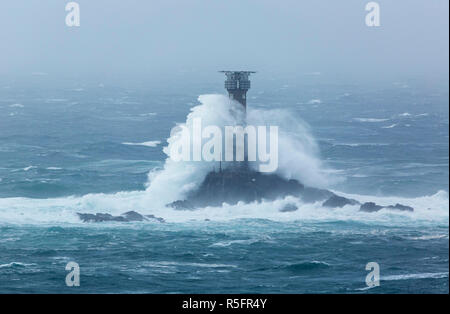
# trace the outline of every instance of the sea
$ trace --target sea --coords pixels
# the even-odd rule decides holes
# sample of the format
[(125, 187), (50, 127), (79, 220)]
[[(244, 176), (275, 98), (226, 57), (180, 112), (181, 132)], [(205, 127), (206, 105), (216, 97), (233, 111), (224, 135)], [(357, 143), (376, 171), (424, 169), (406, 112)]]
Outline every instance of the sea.
[[(449, 101), (448, 82), (413, 79), (370, 83), (323, 80), (320, 73), (275, 79), (262, 73), (254, 74), (247, 98), (249, 120), (278, 125), (283, 139), (279, 152), (279, 174), (362, 202), (371, 201), (381, 205), (401, 204), (414, 207), (413, 213), (384, 209), (374, 213), (361, 212), (356, 204), (332, 209), (291, 197), (276, 200), (183, 210), (166, 207), (167, 203), (180, 199), (197, 186), (215, 164), (184, 162), (176, 164), (168, 160), (167, 148), (172, 128), (200, 115), (208, 121), (227, 120), (226, 97), (221, 74), (193, 82), (179, 79), (151, 84), (85, 82), (80, 79), (57, 81), (45, 73), (26, 81), (2, 81), (0, 85), (0, 293), (357, 293), (449, 293)], [(120, 214), (129, 211), (160, 217), (166, 221), (83, 223), (77, 212)], [(71, 261), (79, 265), (79, 285), (66, 284), (72, 269), (66, 267)], [(379, 275), (376, 285), (366, 282), (371, 270), (369, 262), (378, 265)], [(298, 209), (289, 213), (279, 210), (288, 203), (295, 203)]]

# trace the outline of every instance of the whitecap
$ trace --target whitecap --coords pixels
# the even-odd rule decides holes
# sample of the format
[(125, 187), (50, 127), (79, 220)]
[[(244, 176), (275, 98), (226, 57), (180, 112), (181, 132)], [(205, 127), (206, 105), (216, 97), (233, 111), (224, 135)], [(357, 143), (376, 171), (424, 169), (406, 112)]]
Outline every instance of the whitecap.
[(355, 118), (353, 119), (359, 122), (363, 122), (374, 123), (382, 122), (390, 120), (391, 119), (385, 118)]
[(447, 240), (449, 236), (444, 234), (436, 234), (434, 235), (425, 235), (417, 237), (410, 237), (407, 239), (414, 240), (431, 240), (447, 238)]
[(124, 142), (122, 143), (123, 145), (138, 146), (154, 147), (158, 146), (161, 142), (162, 141), (148, 141), (146, 142), (138, 143), (128, 142)]
[(438, 273), (425, 273), (409, 274), (393, 275), (382, 277), (381, 280), (388, 281), (406, 280), (423, 279), (434, 279), (447, 278), (449, 273), (447, 272), (440, 272)]
[(389, 129), (393, 128), (397, 126), (397, 124), (392, 124), (392, 125), (381, 127), (384, 129)]
[(22, 104), (17, 103), (9, 105), (9, 107), (14, 108), (22, 108), (26, 107)]
[(0, 268), (5, 268), (22, 267), (32, 266), (37, 265), (33, 263), (29, 264), (20, 262), (12, 262), (10, 263), (4, 264), (0, 264)]
[(64, 102), (68, 101), (68, 99), (60, 98), (49, 98), (51, 99), (46, 99), (45, 102), (48, 103), (57, 103)]
[(237, 240), (223, 241), (217, 242), (212, 244), (211, 247), (226, 247), (230, 246), (234, 244), (243, 245), (249, 245), (255, 243), (259, 241), (259, 239), (248, 239), (244, 240)]
[(312, 99), (307, 103), (310, 104), (320, 104), (323, 102), (319, 99)]
[(185, 262), (162, 261), (161, 261), (159, 262), (147, 262), (143, 263), (143, 266), (158, 267), (164, 267), (162, 268), (171, 267), (175, 267), (179, 266), (184, 267), (190, 267), (211, 268), (237, 268), (237, 266), (232, 264), (225, 264), (207, 263)]

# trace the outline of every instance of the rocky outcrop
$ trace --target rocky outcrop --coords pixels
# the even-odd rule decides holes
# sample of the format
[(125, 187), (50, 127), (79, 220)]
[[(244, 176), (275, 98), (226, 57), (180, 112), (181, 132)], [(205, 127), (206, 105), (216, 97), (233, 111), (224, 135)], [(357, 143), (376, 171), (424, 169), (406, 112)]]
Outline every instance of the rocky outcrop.
[(114, 221), (118, 221), (123, 222), (128, 221), (124, 218), (126, 217), (118, 216), (112, 216), (111, 214), (103, 213), (92, 214), (88, 213), (76, 213), (83, 222), (97, 222)]
[(412, 207), (404, 205), (397, 203), (396, 205), (382, 206), (378, 205), (373, 202), (367, 202), (363, 204), (362, 204), (360, 208), (360, 211), (369, 212), (376, 212), (384, 208), (395, 210), (406, 211), (415, 211)]
[(142, 215), (134, 211), (128, 211), (118, 216), (114, 216), (110, 214), (106, 213), (98, 213), (94, 214), (86, 213), (77, 213), (78, 217), (84, 222), (96, 222), (94, 223), (103, 222), (132, 222), (143, 221), (154, 220), (158, 221), (162, 223), (165, 222), (163, 218), (157, 217), (153, 215)]
[(154, 216), (155, 215), (146, 215), (145, 217), (149, 219), (153, 219), (158, 221), (162, 223), (166, 222), (165, 221), (163, 218)]
[(178, 200), (166, 205), (175, 209), (184, 210), (192, 210), (196, 208), (210, 206), (220, 206), (224, 203), (232, 205), (236, 204), (241, 201), (246, 203), (255, 202), (260, 202), (264, 200), (273, 200), (290, 196), (301, 197), (303, 193), (309, 198), (324, 198), (329, 195), (321, 191), (317, 191), (316, 196), (309, 190), (312, 188), (307, 188), (296, 180), (286, 180), (274, 174), (266, 174), (246, 169), (239, 168), (234, 170), (225, 170), (217, 172), (211, 172), (207, 175), (199, 188), (188, 195), (186, 199), (182, 200)]
[(369, 212), (375, 212), (380, 210), (384, 207), (378, 205), (373, 202), (366, 202), (360, 206), (360, 211)]
[[(166, 205), (177, 210), (192, 210), (199, 208), (210, 206), (216, 207), (221, 206), (225, 203), (233, 205), (239, 202), (249, 203), (254, 202), (269, 201), (277, 199), (282, 199), (288, 196), (292, 196), (300, 198), (304, 203), (311, 203), (320, 201), (324, 207), (335, 208), (339, 208), (349, 205), (360, 205), (358, 201), (339, 196), (330, 191), (322, 189), (314, 188), (305, 186), (296, 180), (287, 180), (275, 174), (266, 174), (254, 171), (246, 167), (241, 167), (234, 169), (227, 169), (216, 172), (209, 172), (198, 189), (188, 194), (185, 199), (176, 201)], [(367, 212), (374, 212), (379, 210), (384, 207), (370, 202), (361, 205), (360, 210)], [(413, 208), (399, 204), (385, 207), (390, 209), (412, 211)], [(279, 210), (285, 212), (297, 210), (296, 204), (289, 204)]]
[(347, 199), (347, 198), (336, 195), (333, 195), (322, 204), (322, 206), (326, 207), (337, 208), (335, 207), (341, 208), (347, 205), (355, 205), (359, 204), (359, 202), (355, 200), (351, 199)]
[(414, 208), (409, 206), (407, 206), (397, 203), (397, 204), (393, 206), (391, 205), (386, 207), (386, 208), (398, 210), (403, 211), (410, 211), (410, 212), (414, 211)]

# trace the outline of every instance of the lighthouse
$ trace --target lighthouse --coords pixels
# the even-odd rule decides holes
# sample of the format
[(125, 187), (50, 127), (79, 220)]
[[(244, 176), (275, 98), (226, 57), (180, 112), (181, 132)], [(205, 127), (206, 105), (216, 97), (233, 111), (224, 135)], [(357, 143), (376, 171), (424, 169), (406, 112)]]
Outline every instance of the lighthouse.
[(235, 100), (243, 105), (246, 110), (246, 94), (250, 87), (251, 86), (249, 78), (250, 74), (257, 73), (253, 71), (219, 71), (226, 74), (226, 78), (225, 83), (225, 87), (227, 90), (231, 99)]

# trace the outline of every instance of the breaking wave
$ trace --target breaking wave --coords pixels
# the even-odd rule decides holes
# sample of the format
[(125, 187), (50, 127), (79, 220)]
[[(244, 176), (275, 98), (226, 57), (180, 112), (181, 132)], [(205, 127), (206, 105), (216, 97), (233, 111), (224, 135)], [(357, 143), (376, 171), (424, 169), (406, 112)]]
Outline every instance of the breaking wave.
[[(267, 219), (277, 221), (296, 221), (300, 220), (323, 221), (361, 221), (367, 223), (394, 225), (431, 223), (448, 224), (448, 213), (449, 201), (447, 192), (441, 191), (433, 195), (415, 198), (387, 197), (378, 197), (359, 195), (348, 195), (335, 191), (336, 194), (353, 198), (361, 202), (373, 201), (381, 205), (401, 203), (415, 208), (415, 212), (399, 212), (384, 210), (374, 213), (360, 213), (358, 205), (348, 205), (342, 208), (332, 210), (322, 207), (320, 202), (309, 204), (303, 203), (300, 199), (293, 197), (267, 202), (231, 205), (225, 204), (220, 207), (207, 207), (194, 210), (184, 211), (167, 208), (166, 204), (183, 198), (186, 193), (198, 187), (208, 172), (219, 166), (211, 162), (175, 162), (170, 157), (170, 145), (179, 137), (179, 131), (174, 128), (163, 150), (167, 156), (164, 166), (149, 173), (145, 191), (120, 192), (113, 194), (89, 194), (81, 196), (47, 199), (13, 198), (0, 198), (0, 221), (4, 223), (80, 223), (76, 213), (107, 213), (118, 215), (131, 210), (144, 214), (151, 214), (164, 218), (167, 222), (212, 221), (228, 221), (236, 219)], [(318, 146), (307, 124), (288, 111), (274, 110), (248, 109), (247, 122), (253, 125), (279, 125), (279, 165), (277, 173), (287, 179), (296, 179), (307, 185), (317, 187), (326, 187), (340, 179), (335, 171), (331, 171), (321, 162)], [(199, 99), (200, 104), (192, 108), (185, 122), (181, 124), (192, 130), (193, 119), (200, 117), (204, 126), (210, 125), (223, 126), (240, 124), (243, 118), (243, 113), (239, 105), (223, 95), (201, 95)], [(290, 203), (295, 204), (299, 210), (280, 213), (280, 209)], [(240, 244), (250, 244), (253, 240), (243, 242), (217, 243), (224, 246)], [(146, 143), (128, 143), (135, 145), (150, 144)]]
[(424, 273), (412, 274), (394, 275), (386, 276), (381, 278), (381, 280), (388, 281), (406, 280), (423, 279), (433, 279), (448, 278), (448, 272), (441, 272), (439, 273)]

